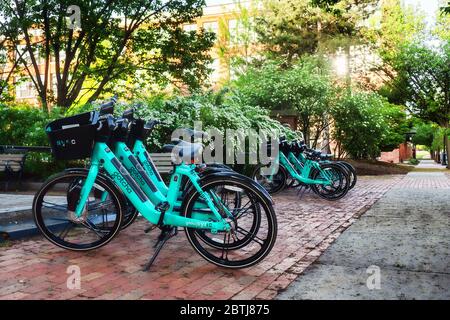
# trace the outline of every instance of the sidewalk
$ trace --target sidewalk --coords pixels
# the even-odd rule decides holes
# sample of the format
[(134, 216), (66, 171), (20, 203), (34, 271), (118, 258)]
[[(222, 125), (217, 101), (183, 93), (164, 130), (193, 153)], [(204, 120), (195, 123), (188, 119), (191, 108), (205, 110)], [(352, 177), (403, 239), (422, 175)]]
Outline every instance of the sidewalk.
[(438, 170), (446, 171), (446, 167), (443, 165), (437, 163), (432, 160), (420, 160), (420, 162), (415, 168), (419, 170), (423, 169), (427, 169)]
[[(277, 299), (450, 299), (450, 175), (445, 172), (411, 172), (399, 183), (384, 195), (379, 201), (348, 229), (326, 250), (324, 254), (290, 285), (285, 292), (279, 295)], [(366, 283), (379, 267), (380, 283), (379, 290), (374, 285), (370, 290)], [(424, 160), (419, 168), (439, 169), (444, 167)]]

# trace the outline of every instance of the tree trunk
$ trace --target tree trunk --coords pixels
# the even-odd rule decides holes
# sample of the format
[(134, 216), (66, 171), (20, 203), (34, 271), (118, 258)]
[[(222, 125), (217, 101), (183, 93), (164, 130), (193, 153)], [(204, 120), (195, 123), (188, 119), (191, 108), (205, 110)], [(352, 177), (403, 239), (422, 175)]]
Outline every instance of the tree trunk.
[(445, 131), (444, 136), (444, 151), (446, 154), (446, 164), (447, 162), (446, 168), (449, 169), (450, 169), (449, 154), (450, 146), (450, 142), (448, 138), (448, 136)]

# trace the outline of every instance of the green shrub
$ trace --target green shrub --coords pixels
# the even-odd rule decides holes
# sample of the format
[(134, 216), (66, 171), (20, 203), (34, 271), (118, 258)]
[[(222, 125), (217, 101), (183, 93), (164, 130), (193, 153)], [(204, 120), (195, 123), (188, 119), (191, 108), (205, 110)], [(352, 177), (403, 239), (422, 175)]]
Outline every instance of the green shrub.
[(332, 116), (334, 120), (333, 136), (338, 142), (340, 147), (344, 150), (354, 159), (375, 159), (380, 153), (380, 143), (388, 137), (389, 133), (389, 129), (383, 111), (385, 101), (378, 94), (359, 92), (346, 92), (336, 103), (332, 109)]
[[(218, 128), (223, 134), (226, 129), (254, 129), (271, 130), (291, 137), (296, 134), (276, 121), (270, 118), (268, 111), (257, 106), (243, 105), (236, 96), (224, 98), (223, 93), (215, 94), (211, 92), (189, 96), (178, 96), (156, 95), (145, 100), (116, 105), (116, 115), (120, 115), (124, 110), (137, 105), (138, 113), (143, 119), (160, 119), (168, 124), (156, 127), (148, 139), (147, 144), (150, 151), (158, 153), (163, 144), (170, 142), (172, 132), (178, 128), (192, 128), (195, 121), (201, 121), (203, 126), (201, 129)], [(48, 114), (35, 107), (24, 105), (8, 105), (0, 104), (0, 129), (2, 133), (0, 137), (0, 144), (31, 146), (48, 146), (48, 140), (44, 130), (46, 124), (54, 119), (93, 110), (95, 105), (89, 104), (71, 107), (64, 112), (59, 108), (54, 108), (52, 112)], [(61, 171), (66, 165), (79, 166), (84, 164), (78, 162), (70, 163), (54, 160), (50, 154), (31, 152), (27, 155), (25, 170), (26, 175), (40, 178), (44, 178), (56, 172)]]
[(414, 165), (416, 165), (420, 163), (421, 162), (417, 159), (412, 158), (408, 160), (409, 164)]
[[(21, 104), (9, 104), (11, 105), (0, 104), (0, 137), (0, 145), (38, 146), (48, 146), (48, 140), (44, 129), (46, 124), (52, 120), (61, 117), (62, 111), (58, 108), (54, 108), (50, 114), (45, 113), (40, 109), (32, 106)], [(49, 153), (44, 153), (28, 152), (25, 164), (25, 176), (31, 176), (39, 178), (44, 178), (55, 172), (59, 171), (65, 166), (65, 162), (54, 162)]]
[(292, 131), (282, 125), (277, 121), (270, 118), (268, 111), (256, 106), (242, 105), (237, 101), (230, 99), (223, 101), (213, 94), (207, 94), (205, 95), (195, 95), (186, 97), (180, 96), (168, 97), (161, 95), (139, 102), (141, 105), (139, 112), (140, 116), (147, 119), (158, 119), (163, 121), (168, 124), (163, 126), (158, 126), (150, 136), (147, 142), (150, 149), (157, 150), (164, 144), (169, 142), (172, 132), (178, 128), (192, 128), (195, 121), (201, 121), (203, 131), (214, 127), (224, 133), (226, 129), (260, 129), (266, 131), (272, 130), (280, 134), (284, 134), (289, 136), (293, 135)]

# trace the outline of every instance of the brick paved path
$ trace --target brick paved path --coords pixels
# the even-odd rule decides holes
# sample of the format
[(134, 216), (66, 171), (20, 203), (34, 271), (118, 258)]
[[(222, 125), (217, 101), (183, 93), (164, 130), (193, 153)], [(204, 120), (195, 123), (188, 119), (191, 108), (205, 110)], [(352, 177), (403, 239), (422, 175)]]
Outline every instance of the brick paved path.
[[(12, 242), (9, 247), (0, 247), (0, 299), (87, 299), (91, 298), (106, 299), (270, 299), (277, 295), (278, 290), (286, 288), (303, 270), (318, 258), (322, 253), (336, 238), (389, 189), (401, 180), (404, 176), (382, 176), (380, 177), (361, 177), (356, 187), (345, 198), (335, 202), (325, 201), (310, 193), (305, 193), (300, 200), (294, 190), (275, 197), (279, 228), (277, 241), (271, 253), (262, 263), (248, 269), (238, 270), (228, 270), (220, 268), (206, 262), (191, 248), (182, 232), (177, 237), (170, 240), (149, 272), (142, 272), (141, 268), (152, 252), (152, 246), (158, 234), (155, 230), (149, 235), (144, 235), (143, 230), (148, 223), (139, 221), (116, 237), (110, 244), (93, 252), (85, 253), (70, 252), (56, 247), (40, 237), (23, 241)], [(79, 265), (81, 272), (81, 289), (67, 290), (67, 268), (71, 265)]]

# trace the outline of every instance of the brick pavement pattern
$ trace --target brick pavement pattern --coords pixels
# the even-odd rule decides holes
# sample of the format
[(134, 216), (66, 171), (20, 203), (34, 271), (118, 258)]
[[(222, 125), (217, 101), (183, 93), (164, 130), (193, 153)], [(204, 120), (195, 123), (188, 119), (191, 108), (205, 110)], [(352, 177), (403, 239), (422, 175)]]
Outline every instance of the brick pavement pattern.
[[(335, 202), (326, 201), (307, 191), (300, 199), (295, 189), (274, 197), (279, 227), (277, 240), (273, 249), (263, 262), (248, 269), (230, 270), (217, 267), (205, 261), (191, 248), (183, 232), (169, 241), (148, 273), (141, 271), (143, 265), (153, 251), (152, 246), (158, 235), (157, 230), (147, 235), (142, 232), (149, 223), (140, 220), (118, 235), (111, 243), (95, 251), (84, 253), (73, 252), (58, 248), (41, 237), (20, 241), (11, 242), (9, 246), (0, 247), (0, 299), (270, 299), (276, 296), (279, 291), (284, 289), (312, 263), (316, 260), (331, 243), (363, 213), (375, 203), (383, 194), (402, 180), (405, 176), (380, 176), (376, 177), (360, 177), (357, 185), (345, 198)], [(79, 266), (81, 273), (81, 289), (67, 289), (67, 268), (72, 265)]]

